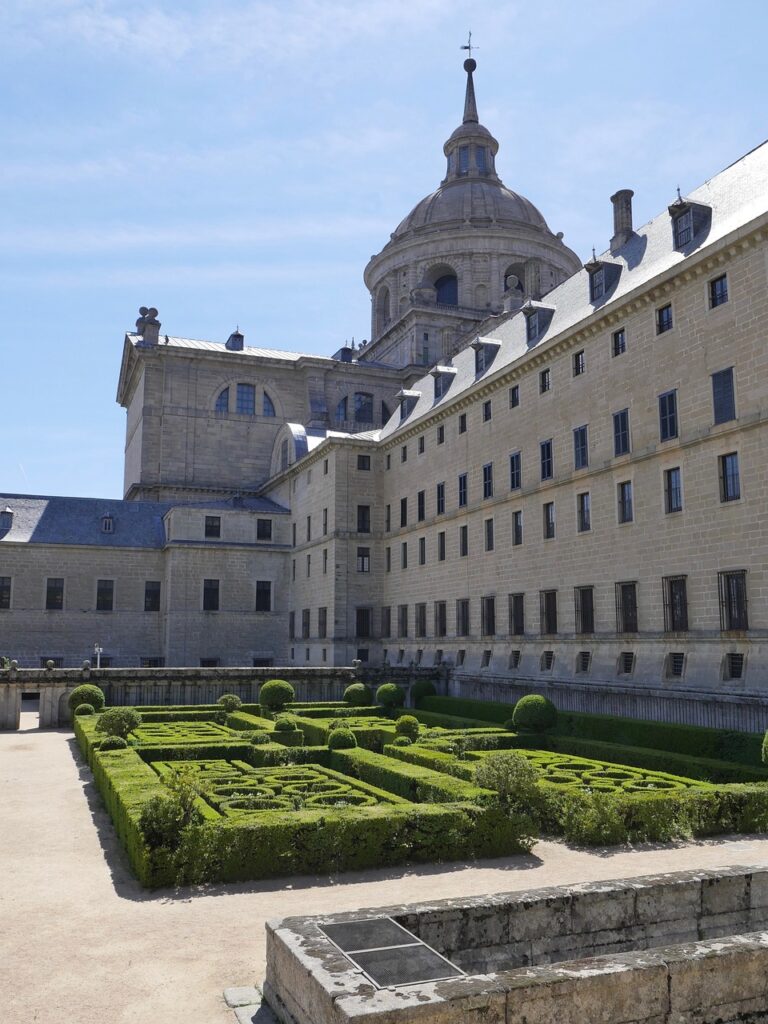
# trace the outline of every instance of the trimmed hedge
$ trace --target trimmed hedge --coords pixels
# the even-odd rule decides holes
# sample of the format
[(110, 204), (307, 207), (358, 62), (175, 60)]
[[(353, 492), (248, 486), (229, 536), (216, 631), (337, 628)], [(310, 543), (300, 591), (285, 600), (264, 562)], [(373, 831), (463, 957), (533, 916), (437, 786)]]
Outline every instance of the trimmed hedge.
[[(415, 802), (427, 802), (446, 803), (455, 801), (488, 804), (493, 802), (494, 794), (464, 781), (418, 765), (399, 760), (359, 748), (351, 751), (333, 751), (331, 758), (331, 767), (380, 788)], [(410, 747), (392, 748), (399, 751), (411, 751)]]

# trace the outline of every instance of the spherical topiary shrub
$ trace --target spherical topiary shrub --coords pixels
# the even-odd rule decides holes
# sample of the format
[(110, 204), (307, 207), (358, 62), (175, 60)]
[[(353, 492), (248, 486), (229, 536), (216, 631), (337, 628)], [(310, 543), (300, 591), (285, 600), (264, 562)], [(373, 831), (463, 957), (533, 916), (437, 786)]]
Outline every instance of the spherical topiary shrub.
[(412, 740), (404, 735), (398, 735), (393, 742), (392, 746), (402, 747), (412, 745)]
[(377, 704), (389, 709), (392, 709), (403, 706), (405, 701), (405, 693), (402, 688), (393, 683), (385, 683), (378, 687), (375, 699)]
[(282, 715), (275, 721), (274, 731), (281, 732), (289, 732), (296, 731), (297, 727), (295, 720), (292, 715)]
[(237, 711), (242, 705), (242, 701), (240, 697), (234, 694), (223, 694), (217, 699), (217, 703), (223, 710), (227, 714)]
[(343, 696), (343, 701), (352, 706), (357, 707), (370, 706), (373, 699), (371, 689), (366, 684), (360, 683), (355, 683), (348, 686), (345, 690)]
[(294, 701), (295, 695), (293, 686), (287, 681), (278, 679), (274, 679), (266, 682), (262, 685), (259, 696), (259, 701), (262, 706), (272, 712), (280, 711), (285, 705)]
[(417, 740), (419, 735), (419, 722), (413, 715), (402, 715), (397, 720), (395, 724), (396, 733), (400, 736), (406, 737), (412, 741)]
[(140, 725), (142, 720), (141, 715), (134, 708), (113, 707), (103, 712), (100, 716), (96, 726), (96, 731), (107, 735), (120, 737), (124, 739)]
[(102, 751), (119, 750), (128, 748), (128, 743), (123, 737), (115, 735), (105, 737), (107, 738), (101, 741), (99, 748)]
[(95, 714), (95, 708), (90, 704), (84, 703), (78, 705), (75, 709), (74, 714), (77, 716), (89, 716)]
[(74, 713), (78, 706), (84, 704), (90, 704), (95, 711), (101, 711), (105, 705), (105, 697), (103, 692), (98, 686), (91, 684), (83, 684), (74, 688), (69, 695), (68, 700), (69, 709)]
[(337, 728), (329, 734), (328, 741), (328, 747), (332, 750), (338, 750), (349, 749), (357, 747), (357, 740), (353, 733), (350, 729), (342, 728)]
[(411, 688), (411, 698), (414, 705), (418, 708), (420, 700), (426, 697), (435, 696), (437, 692), (435, 685), (431, 680), (423, 679), (413, 684)]
[(519, 699), (514, 708), (512, 719), (513, 726), (517, 731), (530, 732), (541, 732), (551, 728), (555, 725), (557, 718), (557, 710), (554, 704), (544, 696), (536, 694), (529, 694)]
[(271, 738), (269, 732), (258, 730), (244, 732), (242, 735), (246, 738), (248, 743), (254, 746), (262, 745), (271, 742)]

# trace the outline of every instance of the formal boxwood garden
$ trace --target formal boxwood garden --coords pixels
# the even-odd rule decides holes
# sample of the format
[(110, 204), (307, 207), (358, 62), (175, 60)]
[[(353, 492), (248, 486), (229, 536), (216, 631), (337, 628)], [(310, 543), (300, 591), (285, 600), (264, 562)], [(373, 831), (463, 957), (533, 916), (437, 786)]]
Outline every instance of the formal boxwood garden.
[[(508, 855), (529, 850), (539, 832), (590, 846), (768, 829), (768, 773), (754, 753), (753, 737), (740, 733), (732, 746), (707, 734), (697, 747), (686, 732), (689, 727), (620, 721), (614, 733), (596, 716), (566, 716), (539, 700), (528, 700), (511, 714), (511, 707), (437, 697), (425, 686), (415, 708), (403, 709), (399, 695), (385, 690), (382, 704), (369, 704), (371, 690), (355, 689), (341, 702), (298, 704), (281, 682), (262, 704), (243, 704), (235, 697), (207, 706), (100, 710), (92, 700), (93, 713), (73, 716), (75, 733), (137, 877), (148, 887), (332, 872), (375, 866)], [(626, 746), (615, 741), (623, 735), (635, 742)]]

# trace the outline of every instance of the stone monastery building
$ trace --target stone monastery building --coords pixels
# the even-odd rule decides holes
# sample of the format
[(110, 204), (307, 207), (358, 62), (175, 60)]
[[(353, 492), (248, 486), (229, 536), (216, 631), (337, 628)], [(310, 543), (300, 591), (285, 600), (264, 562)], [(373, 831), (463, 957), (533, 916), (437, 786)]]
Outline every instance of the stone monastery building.
[(613, 195), (614, 233), (607, 250), (583, 265), (531, 202), (505, 186), (496, 172), (498, 142), (478, 120), (470, 58), (463, 121), (445, 143), (446, 173), (437, 190), (414, 206), (364, 272), (372, 303), (371, 341), (323, 357), (248, 347), (239, 331), (221, 343), (163, 335), (156, 310), (142, 308), (135, 333), (126, 335), (117, 398), (127, 411), (124, 500), (0, 494), (0, 652), (26, 665), (79, 666), (100, 642), (103, 666), (172, 666), (346, 664), (450, 665), (457, 675), (533, 680), (556, 679), (758, 690), (768, 685), (768, 228), (768, 144), (761, 145), (638, 228), (632, 223), (631, 190)]

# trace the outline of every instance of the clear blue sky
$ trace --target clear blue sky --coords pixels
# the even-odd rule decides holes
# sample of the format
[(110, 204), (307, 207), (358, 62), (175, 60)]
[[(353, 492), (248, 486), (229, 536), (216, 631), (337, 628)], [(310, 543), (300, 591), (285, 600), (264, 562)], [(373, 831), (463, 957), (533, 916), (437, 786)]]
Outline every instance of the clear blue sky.
[(346, 339), (369, 337), (369, 300), (361, 278), (364, 265), (414, 204), (437, 186), (444, 172), (442, 144), (461, 118), (464, 82), (460, 47), (471, 27), (479, 68), (475, 76), (480, 118), (501, 142), (497, 166), (506, 184), (530, 198), (581, 257), (605, 247), (612, 231), (610, 196), (618, 187), (633, 187), (636, 224), (651, 218), (676, 195), (702, 182), (768, 136), (765, 75), (768, 8), (763, 2), (694, 0), (524, 3), (487, 0), (286, 0), (143, 3), (124, 0), (4, 0), (0, 5), (0, 122), (4, 143), (0, 171), (0, 437), (0, 491), (121, 497), (125, 413), (114, 401), (124, 331), (133, 328), (140, 304), (158, 306), (164, 333), (223, 341), (238, 323), (249, 344), (330, 354)]

